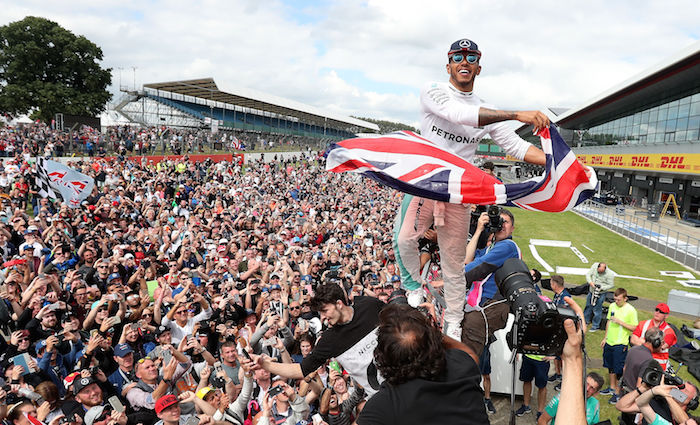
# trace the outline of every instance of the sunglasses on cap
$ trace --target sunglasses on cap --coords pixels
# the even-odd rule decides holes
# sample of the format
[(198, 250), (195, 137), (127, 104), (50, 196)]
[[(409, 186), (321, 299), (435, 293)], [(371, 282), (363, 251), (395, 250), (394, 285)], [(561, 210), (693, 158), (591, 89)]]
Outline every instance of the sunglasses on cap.
[(480, 57), (478, 54), (474, 53), (469, 53), (465, 54), (461, 53), (455, 53), (449, 58), (453, 61), (452, 62), (457, 64), (462, 62), (464, 60), (468, 61), (466, 62), (472, 64), (473, 64), (479, 61)]

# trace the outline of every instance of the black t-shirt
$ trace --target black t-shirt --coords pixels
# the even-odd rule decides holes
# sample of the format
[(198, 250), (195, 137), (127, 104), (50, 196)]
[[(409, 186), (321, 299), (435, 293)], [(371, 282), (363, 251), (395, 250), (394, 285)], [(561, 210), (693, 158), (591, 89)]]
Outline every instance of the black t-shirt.
[(464, 351), (449, 348), (446, 352), (446, 375), (438, 381), (430, 381), (423, 379), (415, 379), (400, 385), (394, 386), (385, 382), (378, 393), (367, 402), (358, 419), (358, 424), (362, 425), (381, 424), (385, 425), (392, 424), (476, 424), (480, 425), (489, 423), (483, 400), (483, 392), (480, 387), (481, 373), (476, 362)]
[(335, 325), (324, 332), (312, 352), (301, 363), (302, 373), (306, 376), (314, 371), (328, 360), (333, 357), (349, 372), (351, 377), (363, 386), (370, 398), (379, 389), (379, 385), (383, 379), (379, 376), (373, 361), (374, 350), (377, 344), (377, 330), (379, 322), (379, 313), (385, 305), (382, 301), (372, 297), (359, 296), (354, 298), (354, 313), (351, 321), (341, 325)]
[(642, 374), (650, 361), (653, 360), (651, 352), (646, 346), (642, 345), (638, 346), (634, 346), (628, 350), (625, 362), (625, 367), (623, 377), (623, 384), (630, 389), (636, 388), (637, 384), (637, 380)]

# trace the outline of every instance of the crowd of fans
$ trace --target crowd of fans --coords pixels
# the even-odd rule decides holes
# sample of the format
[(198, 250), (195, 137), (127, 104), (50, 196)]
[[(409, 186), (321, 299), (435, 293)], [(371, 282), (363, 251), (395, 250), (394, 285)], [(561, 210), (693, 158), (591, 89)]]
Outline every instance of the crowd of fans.
[(91, 127), (83, 125), (77, 126), (73, 131), (56, 129), (55, 123), (49, 124), (36, 122), (29, 124), (7, 125), (0, 127), (0, 157), (14, 157), (18, 155), (29, 157), (43, 156), (54, 157), (82, 155), (91, 156), (119, 155), (190, 154), (217, 151), (226, 151), (260, 149), (267, 150), (280, 147), (304, 149), (317, 148), (329, 141), (316, 138), (268, 133), (221, 130), (214, 133), (208, 128), (194, 129), (190, 128), (160, 127), (121, 126), (107, 127), (104, 133)]
[[(326, 280), (344, 284), (351, 296), (370, 295), (385, 300), (399, 285), (391, 243), (391, 220), (401, 195), (364, 180), (327, 173), (313, 161), (235, 164), (182, 160), (158, 163), (90, 161), (74, 161), (68, 165), (95, 178), (96, 188), (79, 209), (70, 209), (59, 202), (35, 196), (33, 182), (22, 177), (31, 170), (26, 163), (14, 164), (19, 168), (8, 186), (13, 192), (22, 181), (22, 204), (10, 197), (3, 199), (0, 251), (3, 261), (0, 312), (0, 326), (9, 339), (0, 338), (0, 364), (5, 379), (0, 394), (9, 422), (23, 423), (22, 412), (33, 412), (45, 424), (74, 423), (76, 415), (89, 425), (105, 422), (155, 423), (166, 409), (176, 403), (184, 414), (200, 413), (211, 420), (241, 423), (262, 411), (272, 421), (294, 423), (319, 411), (327, 420), (352, 417), (363, 397), (348, 375), (323, 366), (306, 382), (286, 382), (260, 370), (253, 373), (241, 360), (243, 352), (264, 353), (282, 362), (300, 362), (311, 350), (324, 326), (309, 304), (315, 287)], [(114, 395), (126, 407), (123, 418), (106, 401)], [(270, 387), (284, 388), (277, 396), (270, 396)], [(167, 394), (175, 394), (176, 402), (161, 400)], [(25, 213), (31, 204), (34, 214)]]
[[(399, 298), (401, 284), (392, 243), (392, 224), (403, 195), (359, 176), (326, 173), (315, 156), (263, 163), (191, 162), (187, 156), (168, 161), (77, 159), (67, 165), (96, 179), (96, 187), (80, 208), (71, 209), (59, 201), (37, 197), (28, 156), (18, 155), (0, 171), (2, 198), (0, 237), (0, 330), (7, 338), (0, 338), (0, 417), (12, 425), (29, 425), (34, 417), (48, 425), (204, 424), (213, 423), (354, 423), (366, 402), (373, 414), (364, 423), (388, 414), (377, 401), (392, 399), (380, 392), (373, 404), (367, 402), (377, 389), (365, 388), (336, 361), (327, 362), (298, 380), (268, 372), (269, 363), (302, 364), (331, 325), (314, 299), (320, 285), (338, 285), (347, 293), (346, 313), (352, 321), (354, 299), (373, 298), (385, 303)], [(454, 345), (435, 351), (439, 331), (425, 333), (425, 347), (418, 337), (408, 351), (396, 351), (387, 341), (405, 344), (404, 331), (418, 334), (433, 321), (413, 317), (412, 312), (394, 308), (380, 315), (380, 370), (392, 385), (413, 386), (409, 377), (438, 380), (436, 401), (445, 393), (442, 374), (467, 373), (466, 381), (457, 380), (461, 393), (483, 398), (479, 385), (478, 354)], [(571, 392), (581, 392), (583, 374), (571, 365), (580, 363), (575, 343), (551, 380), (561, 380), (563, 389), (536, 418), (542, 422), (570, 418)], [(37, 126), (23, 132), (0, 130), (1, 140), (21, 143), (17, 151), (30, 156), (53, 134), (49, 127)], [(629, 391), (643, 395), (654, 388), (640, 381), (623, 392), (618, 386), (615, 401), (621, 411), (648, 415), (649, 396), (635, 404)], [(103, 136), (112, 140), (161, 140), (157, 128), (140, 133), (125, 126)], [(599, 409), (593, 397), (605, 383), (598, 374), (586, 376), (585, 405), (597, 422)], [(389, 363), (391, 358), (418, 363), (429, 352), (436, 366), (421, 375)], [(563, 280), (552, 279), (556, 302), (565, 304)], [(482, 420), (493, 407), (481, 403), (472, 410)], [(637, 331), (635, 344), (659, 351)], [(698, 395), (688, 382), (686, 408)], [(198, 133), (172, 133), (178, 139), (195, 140)], [(657, 390), (672, 407), (669, 388)], [(533, 375), (537, 388), (548, 373)], [(529, 403), (523, 403), (521, 414), (529, 412)], [(465, 373), (460, 365), (474, 361)], [(86, 130), (85, 137), (103, 137)], [(454, 354), (458, 348), (470, 355)], [(540, 399), (538, 413), (546, 402)]]

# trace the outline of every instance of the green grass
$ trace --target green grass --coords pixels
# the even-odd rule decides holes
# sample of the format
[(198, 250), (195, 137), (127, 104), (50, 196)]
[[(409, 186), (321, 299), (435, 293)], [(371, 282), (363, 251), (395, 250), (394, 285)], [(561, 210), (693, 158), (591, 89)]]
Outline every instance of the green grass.
[[(700, 289), (685, 287), (676, 282), (677, 279), (659, 275), (660, 270), (687, 270), (686, 267), (571, 212), (559, 214), (541, 213), (512, 209), (516, 220), (516, 225), (513, 239), (521, 247), (524, 261), (531, 267), (542, 270), (541, 266), (533, 257), (528, 247), (530, 239), (545, 239), (570, 241), (589, 261), (588, 265), (584, 263), (568, 248), (538, 247), (538, 251), (544, 260), (552, 266), (589, 267), (592, 263), (604, 261), (618, 274), (658, 279), (663, 282), (656, 282), (627, 278), (615, 278), (616, 287), (624, 287), (631, 294), (665, 302), (671, 288), (700, 293)], [(566, 282), (570, 284), (581, 284), (585, 282), (584, 276), (564, 275)], [(583, 244), (594, 251), (588, 251)]]
[[(516, 225), (513, 238), (522, 250), (524, 261), (532, 268), (543, 269), (532, 255), (528, 246), (530, 239), (545, 239), (570, 241), (590, 262), (585, 264), (568, 248), (537, 247), (538, 254), (551, 266), (589, 267), (593, 262), (606, 261), (614, 271), (619, 274), (659, 279), (663, 282), (653, 282), (635, 279), (616, 277), (615, 282), (616, 287), (625, 287), (630, 294), (658, 301), (666, 301), (670, 288), (700, 293), (699, 289), (685, 287), (677, 283), (675, 278), (660, 276), (659, 270), (688, 270), (686, 267), (571, 212), (560, 214), (549, 214), (533, 212), (517, 209), (511, 209), (515, 217)], [(605, 332), (587, 333), (585, 341), (587, 354), (592, 359), (602, 359), (601, 342)], [(610, 419), (613, 423), (617, 423), (618, 412), (613, 405), (608, 404), (610, 396), (596, 396), (601, 404), (601, 420)], [(583, 276), (563, 275), (567, 284), (575, 285), (586, 283)], [(688, 373), (687, 368), (683, 367), (678, 373), (682, 378), (699, 384), (698, 380)], [(588, 371), (595, 371), (605, 378), (607, 388), (609, 381), (607, 369), (589, 367)], [(653, 312), (637, 309), (639, 321), (651, 318)], [(667, 320), (679, 328), (684, 322), (672, 314)], [(579, 296), (574, 299), (583, 309), (585, 305), (585, 297)], [(678, 363), (671, 361), (674, 369), (678, 370)], [(544, 291), (546, 295), (552, 296), (551, 291)], [(589, 251), (584, 245), (596, 252)]]

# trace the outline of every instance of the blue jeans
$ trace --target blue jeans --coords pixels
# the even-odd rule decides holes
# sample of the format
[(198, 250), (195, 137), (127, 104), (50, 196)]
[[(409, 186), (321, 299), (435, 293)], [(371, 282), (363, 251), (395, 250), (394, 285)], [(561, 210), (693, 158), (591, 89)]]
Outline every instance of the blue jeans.
[(605, 298), (605, 292), (603, 291), (600, 296), (595, 305), (591, 305), (592, 293), (593, 292), (589, 292), (584, 310), (584, 318), (587, 323), (592, 323), (591, 329), (599, 329), (602, 317), (602, 311), (603, 305)]

